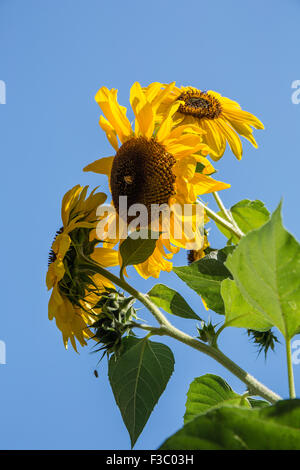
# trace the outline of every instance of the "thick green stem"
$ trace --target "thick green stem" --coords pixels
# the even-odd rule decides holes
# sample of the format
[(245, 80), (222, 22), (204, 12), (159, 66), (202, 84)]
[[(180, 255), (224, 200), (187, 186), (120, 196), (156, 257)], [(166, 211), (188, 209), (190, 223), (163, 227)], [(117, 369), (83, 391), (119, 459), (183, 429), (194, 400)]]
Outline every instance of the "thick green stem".
[(272, 403), (274, 403), (282, 398), (269, 389), (241, 368), (225, 355), (220, 350), (202, 342), (190, 336), (173, 326), (166, 318), (157, 306), (153, 304), (148, 296), (139, 292), (131, 286), (124, 280), (122, 280), (93, 261), (86, 258), (84, 260), (89, 262), (89, 267), (93, 267), (95, 271), (126, 291), (142, 303), (154, 316), (160, 325), (160, 328), (152, 329), (154, 334), (165, 335), (169, 336), (211, 357), (221, 364), (247, 385), (248, 389), (251, 394), (260, 396)]
[(248, 390), (251, 395), (260, 396), (273, 404), (282, 398), (272, 391), (235, 363), (218, 349), (210, 346), (188, 335), (171, 325), (171, 328), (162, 326), (159, 330), (159, 335), (165, 334), (211, 357), (226, 368), (243, 382), (247, 385)]
[(287, 364), (288, 376), (289, 390), (290, 398), (294, 398), (296, 397), (294, 381), (293, 368), (292, 362), (291, 345), (291, 341), (288, 339), (286, 339), (286, 350)]

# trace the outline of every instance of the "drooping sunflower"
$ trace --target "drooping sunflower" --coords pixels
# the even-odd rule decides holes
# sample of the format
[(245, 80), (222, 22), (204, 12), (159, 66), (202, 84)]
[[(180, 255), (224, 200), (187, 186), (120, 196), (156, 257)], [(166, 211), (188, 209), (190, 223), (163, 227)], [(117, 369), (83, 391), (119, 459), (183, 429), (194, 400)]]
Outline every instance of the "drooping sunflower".
[[(85, 167), (83, 171), (91, 171), (108, 176), (112, 197), (112, 201), (118, 216), (119, 212), (119, 196), (127, 196), (129, 207), (135, 204), (141, 204), (151, 212), (152, 205), (174, 205), (195, 204), (198, 195), (227, 188), (231, 185), (214, 180), (210, 175), (215, 171), (206, 156), (211, 150), (203, 141), (201, 132), (192, 124), (184, 124), (173, 129), (173, 117), (181, 103), (176, 101), (168, 108), (161, 122), (157, 125), (159, 108), (164, 100), (173, 90), (175, 83), (171, 83), (165, 89), (157, 88), (147, 95), (137, 81), (132, 87), (130, 93), (130, 103), (135, 116), (134, 127), (132, 127), (126, 115), (126, 108), (120, 106), (117, 100), (117, 90), (101, 87), (95, 98), (105, 116), (101, 116), (99, 123), (115, 151), (115, 155), (99, 159)], [(142, 277), (158, 277), (161, 270), (168, 271), (172, 269), (171, 258), (181, 248), (186, 246), (188, 238), (184, 232), (180, 239), (173, 237), (172, 230), (168, 239), (160, 235), (153, 253), (145, 262), (135, 267)], [(182, 215), (172, 214), (171, 224), (174, 228)]]
[(243, 136), (257, 149), (257, 144), (253, 136), (253, 128), (260, 129), (264, 129), (263, 125), (259, 119), (249, 112), (242, 110), (238, 103), (212, 90), (202, 91), (193, 87), (174, 87), (170, 90), (168, 85), (155, 82), (149, 85), (145, 90), (146, 95), (151, 99), (158, 89), (166, 90), (169, 89), (169, 93), (166, 93), (158, 108), (157, 114), (162, 121), (170, 106), (177, 102), (181, 102), (173, 117), (175, 127), (189, 124), (199, 129), (200, 132), (205, 132), (202, 136), (203, 142), (207, 144), (212, 151), (210, 154), (211, 158), (215, 161), (219, 160), (223, 155), (225, 151), (227, 142), (237, 159), (241, 160), (243, 151), (241, 140), (239, 136)]
[(88, 188), (77, 185), (65, 194), (62, 203), (61, 214), (63, 226), (58, 230), (49, 255), (49, 265), (46, 280), (48, 290), (52, 289), (48, 310), (49, 320), (55, 318), (57, 326), (62, 333), (63, 343), (67, 349), (69, 338), (73, 347), (77, 351), (75, 337), (83, 347), (86, 343), (86, 339), (94, 336), (87, 326), (92, 324), (94, 320), (92, 306), (99, 298), (93, 293), (104, 291), (106, 287), (113, 287), (111, 283), (101, 275), (92, 273), (90, 277), (86, 270), (81, 274), (77, 261), (79, 249), (85, 255), (91, 256), (92, 260), (106, 267), (118, 264), (118, 254), (115, 250), (96, 246), (100, 240), (91, 240), (90, 234), (97, 222), (96, 213), (97, 207), (105, 202), (106, 194), (94, 191), (86, 198)]

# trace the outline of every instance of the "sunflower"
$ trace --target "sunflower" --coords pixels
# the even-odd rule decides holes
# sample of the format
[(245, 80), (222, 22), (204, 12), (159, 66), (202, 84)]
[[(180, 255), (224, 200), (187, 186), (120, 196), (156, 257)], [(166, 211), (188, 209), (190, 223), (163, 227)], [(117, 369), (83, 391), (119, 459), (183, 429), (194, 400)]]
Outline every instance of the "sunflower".
[(179, 102), (179, 107), (173, 116), (174, 126), (191, 125), (197, 127), (202, 134), (203, 142), (207, 144), (212, 151), (210, 155), (214, 161), (219, 160), (224, 154), (227, 142), (238, 160), (242, 159), (242, 144), (239, 135), (247, 139), (257, 149), (257, 144), (253, 136), (253, 131), (252, 127), (258, 129), (263, 129), (264, 127), (260, 120), (250, 113), (241, 109), (240, 105), (236, 102), (212, 90), (206, 91), (202, 91), (192, 87), (174, 87), (170, 90), (168, 85), (155, 82), (151, 84), (144, 90), (150, 101), (159, 88), (165, 91), (169, 88), (169, 93), (165, 94), (159, 106), (157, 114), (162, 121), (168, 110), (174, 103)]
[[(161, 122), (157, 125), (159, 109), (164, 99), (172, 93), (175, 83), (171, 83), (164, 89), (159, 87), (146, 94), (137, 81), (132, 87), (130, 93), (130, 103), (135, 116), (134, 127), (132, 127), (126, 115), (126, 109), (117, 103), (117, 90), (103, 87), (98, 91), (95, 98), (105, 116), (101, 116), (99, 123), (115, 151), (114, 155), (97, 160), (85, 167), (83, 171), (91, 171), (108, 176), (112, 197), (112, 203), (119, 217), (119, 196), (127, 196), (128, 205), (141, 204), (146, 207), (149, 213), (153, 204), (158, 205), (178, 206), (182, 207), (186, 204), (196, 205), (197, 196), (203, 194), (228, 188), (230, 185), (214, 180), (210, 175), (215, 171), (206, 157), (212, 151), (203, 141), (202, 134), (197, 127), (192, 124), (178, 126), (173, 130), (173, 116), (177, 111), (182, 102), (176, 101), (168, 108)], [(143, 263), (135, 267), (143, 278), (151, 276), (158, 277), (161, 270), (169, 272), (172, 268), (171, 258), (181, 247), (185, 248), (188, 238), (184, 232), (180, 239), (176, 239), (172, 234), (177, 223), (182, 222), (182, 215), (177, 216), (172, 213), (170, 238), (160, 235), (153, 254)]]
[(63, 343), (67, 349), (69, 338), (73, 347), (77, 351), (75, 337), (82, 346), (86, 345), (86, 339), (94, 336), (86, 326), (94, 322), (92, 306), (99, 300), (95, 293), (104, 291), (106, 287), (112, 287), (111, 283), (106, 279), (98, 274), (92, 274), (89, 278), (87, 272), (80, 273), (79, 267), (76, 263), (79, 250), (103, 266), (112, 266), (118, 264), (118, 253), (112, 249), (94, 246), (100, 241), (91, 240), (90, 233), (97, 223), (96, 214), (97, 207), (105, 202), (107, 196), (103, 193), (96, 193), (95, 190), (86, 198), (88, 188), (77, 185), (64, 195), (61, 212), (63, 226), (56, 234), (49, 256), (49, 265), (46, 280), (48, 290), (53, 289), (49, 302), (48, 315), (50, 320), (55, 318), (57, 326), (62, 333)]

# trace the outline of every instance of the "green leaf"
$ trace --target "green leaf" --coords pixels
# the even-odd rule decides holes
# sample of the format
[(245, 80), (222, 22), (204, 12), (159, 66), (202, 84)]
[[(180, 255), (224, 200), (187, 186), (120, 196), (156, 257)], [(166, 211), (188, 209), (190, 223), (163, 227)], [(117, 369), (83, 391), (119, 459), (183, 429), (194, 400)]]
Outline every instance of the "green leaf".
[[(120, 252), (122, 259), (122, 267), (121, 271), (127, 266), (132, 265), (136, 265), (144, 262), (151, 256), (154, 251), (159, 234), (146, 230), (140, 230), (140, 238), (134, 239), (130, 236), (120, 244)], [(134, 232), (135, 234), (138, 232)]]
[[(263, 201), (255, 200), (253, 201), (245, 199), (232, 206), (230, 210), (232, 215), (238, 226), (245, 234), (255, 229), (259, 228), (263, 225), (269, 220), (270, 216), (269, 212), (264, 205)], [(228, 230), (221, 225), (217, 224), (219, 229), (226, 237), (230, 241), (235, 244), (239, 244), (239, 239)], [(217, 213), (222, 216), (221, 212)]]
[(146, 338), (140, 339), (129, 337), (125, 346), (125, 352), (119, 357), (112, 356), (109, 362), (109, 378), (116, 402), (121, 412), (123, 420), (130, 435), (132, 448), (148, 420), (153, 409), (164, 390), (173, 372), (174, 366), (174, 359), (172, 351), (165, 345), (147, 340)]
[(187, 394), (186, 411), (184, 417), (184, 424), (192, 420), (198, 415), (211, 409), (225, 405), (233, 405), (250, 407), (249, 401), (242, 396), (234, 392), (231, 388), (228, 383), (224, 381), (221, 377), (211, 374), (207, 374), (205, 375), (194, 379), (190, 386)]
[(224, 314), (224, 304), (220, 292), (221, 282), (227, 278), (232, 276), (224, 264), (229, 253), (233, 251), (234, 247), (227, 247), (221, 250), (215, 250), (211, 252), (206, 256), (200, 260), (195, 262), (188, 266), (176, 267), (172, 269), (177, 275), (181, 279), (192, 289), (198, 293), (205, 301), (208, 307), (218, 313)]
[(263, 408), (271, 405), (270, 404), (270, 403), (264, 400), (260, 400), (252, 398), (248, 398), (249, 403), (250, 403), (252, 408)]
[[(300, 246), (296, 239), (286, 231), (282, 224), (281, 215), (281, 203), (273, 214), (269, 222), (257, 230), (251, 232), (242, 239), (233, 253), (227, 258), (226, 265), (233, 276), (238, 289), (247, 302), (259, 313), (262, 319), (271, 326), (276, 326), (287, 340), (298, 332), (300, 327), (300, 285), (299, 281), (300, 275)], [(252, 329), (253, 325), (245, 326)]]
[(185, 426), (164, 442), (160, 449), (165, 450), (276, 450), (300, 450), (300, 400), (280, 400), (275, 405), (262, 408), (249, 409), (240, 407), (226, 406), (209, 411), (198, 416), (184, 425)]
[(168, 313), (184, 318), (202, 320), (190, 307), (185, 300), (179, 293), (165, 285), (161, 284), (156, 284), (148, 293), (148, 295), (155, 304), (159, 307), (163, 309)]
[(226, 319), (225, 324), (226, 326), (246, 328), (261, 331), (265, 331), (271, 328), (273, 325), (261, 312), (257, 310), (250, 304), (246, 300), (241, 293), (235, 282), (229, 279), (225, 279), (221, 285), (221, 293), (225, 306), (225, 313)]

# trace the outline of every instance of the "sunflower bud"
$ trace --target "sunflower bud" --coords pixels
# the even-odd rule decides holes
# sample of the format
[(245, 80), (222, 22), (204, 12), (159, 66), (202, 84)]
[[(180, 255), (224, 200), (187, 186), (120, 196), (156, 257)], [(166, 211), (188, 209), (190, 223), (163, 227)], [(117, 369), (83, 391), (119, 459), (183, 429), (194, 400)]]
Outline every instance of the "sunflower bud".
[(135, 300), (132, 296), (127, 298), (121, 293), (111, 288), (107, 288), (94, 308), (94, 310), (100, 309), (100, 313), (96, 316), (96, 320), (90, 327), (95, 330), (94, 339), (102, 346), (95, 351), (104, 351), (101, 360), (106, 352), (109, 354), (114, 353), (119, 354), (122, 347), (122, 338), (124, 334), (131, 332), (132, 324), (132, 319), (136, 317), (136, 310), (132, 307)]
[(275, 343), (279, 343), (279, 341), (275, 335), (273, 333), (271, 329), (263, 332), (258, 331), (250, 329), (247, 330), (248, 336), (252, 338), (253, 343), (257, 345), (258, 347), (258, 354), (260, 354), (263, 350), (266, 358), (269, 347), (273, 352), (275, 347)]
[(216, 336), (215, 327), (218, 325), (213, 325), (210, 320), (208, 324), (206, 324), (203, 320), (201, 323), (201, 328), (197, 327), (198, 333), (199, 333), (199, 337), (198, 338), (202, 341), (207, 343), (213, 346), (216, 344)]

